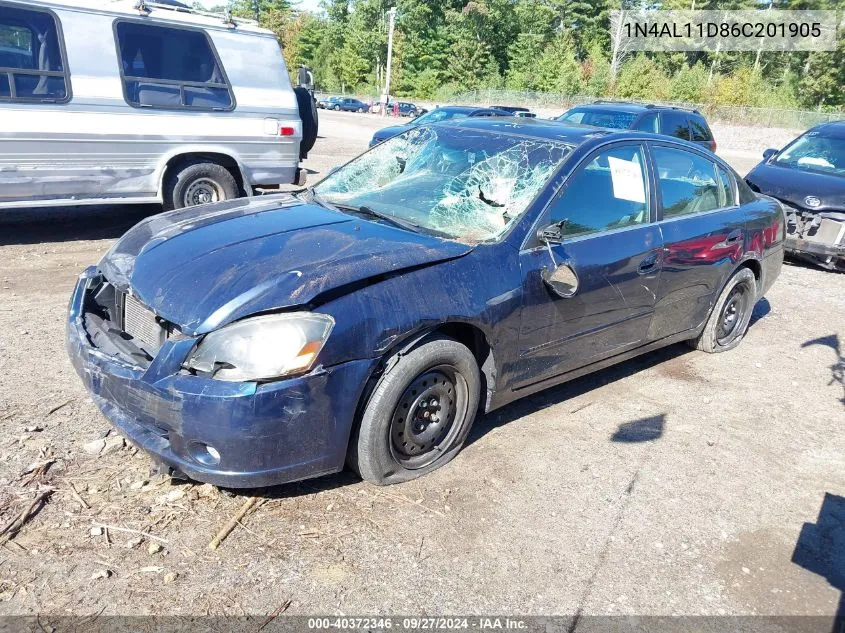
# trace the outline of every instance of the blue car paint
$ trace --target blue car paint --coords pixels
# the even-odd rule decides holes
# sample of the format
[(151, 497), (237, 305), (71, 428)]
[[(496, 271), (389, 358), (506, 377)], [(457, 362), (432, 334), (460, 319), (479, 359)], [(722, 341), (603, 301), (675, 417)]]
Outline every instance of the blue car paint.
[[(545, 207), (588, 153), (613, 142), (652, 141), (653, 135), (599, 132), (542, 122), (487, 119), (461, 123), (469, 127), (563, 137), (576, 147), (567, 161), (500, 241), (473, 245), (404, 231), (386, 224), (340, 213), (284, 196), (181, 210), (144, 220), (123, 237), (97, 267), (88, 269), (79, 280), (69, 312), (67, 345), (75, 367), (99, 407), (115, 426), (159, 461), (198, 480), (234, 487), (264, 486), (341, 470), (356, 415), (385, 359), (436, 328), (461, 338), (476, 336), (486, 393), (485, 412), (535, 391), (698, 333), (729, 274), (745, 263), (758, 273), (761, 294), (775, 281), (783, 256), (782, 212), (777, 202), (761, 197), (730, 212), (709, 213), (662, 223), (657, 204), (652, 224), (552, 246), (556, 259), (576, 261), (585, 289), (576, 301), (551, 297), (538, 275), (549, 262), (547, 248), (535, 238)], [(266, 383), (231, 383), (188, 374), (180, 367), (203, 333), (248, 315), (300, 308), (331, 315), (337, 323), (315, 369), (303, 376)], [(129, 290), (181, 330), (145, 367), (131, 364), (97, 349), (86, 326), (86, 304), (103, 276), (119, 288)], [(191, 455), (192, 443), (210, 443), (223, 455), (219, 466), (204, 465)], [(640, 265), (655, 252), (660, 253), (656, 270), (641, 275)], [(737, 244), (726, 239), (739, 230), (742, 238)], [(689, 144), (679, 145), (717, 159)]]

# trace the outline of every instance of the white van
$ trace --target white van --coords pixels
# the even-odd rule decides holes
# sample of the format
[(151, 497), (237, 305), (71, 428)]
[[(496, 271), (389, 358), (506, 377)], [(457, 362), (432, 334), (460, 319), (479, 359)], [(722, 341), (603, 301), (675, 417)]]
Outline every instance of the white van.
[(0, 208), (107, 203), (160, 203), (170, 209), (254, 194), (254, 188), (304, 183), (304, 171), (298, 166), (317, 137), (316, 107), (306, 89), (293, 90), (275, 34), (248, 21), (193, 10), (173, 0), (8, 0), (0, 0)]

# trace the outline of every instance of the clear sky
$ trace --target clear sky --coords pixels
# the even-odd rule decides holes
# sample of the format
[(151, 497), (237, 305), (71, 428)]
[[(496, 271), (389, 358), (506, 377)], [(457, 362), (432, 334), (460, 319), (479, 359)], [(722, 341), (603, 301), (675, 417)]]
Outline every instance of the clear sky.
[[(317, 12), (321, 11), (319, 5), (320, 0), (300, 0), (297, 2), (294, 0), (292, 4), (303, 10)], [(225, 0), (199, 0), (206, 8), (210, 8), (214, 6), (218, 6), (225, 3)]]

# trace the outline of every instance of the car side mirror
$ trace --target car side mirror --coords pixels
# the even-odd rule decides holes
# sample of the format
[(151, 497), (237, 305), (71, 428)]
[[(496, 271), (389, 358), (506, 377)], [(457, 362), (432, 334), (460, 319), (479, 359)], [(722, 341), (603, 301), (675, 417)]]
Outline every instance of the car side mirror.
[(537, 233), (537, 239), (545, 244), (560, 244), (563, 242), (564, 230), (568, 220), (565, 219), (540, 228)]
[(577, 274), (570, 263), (562, 263), (553, 269), (543, 268), (541, 275), (544, 282), (549, 289), (561, 298), (570, 298), (576, 294), (579, 286), (579, 282)]
[(774, 155), (778, 153), (779, 150), (773, 148), (769, 148), (765, 150), (764, 149), (763, 156), (764, 161), (767, 161), (771, 159)]
[(541, 276), (546, 286), (557, 295), (562, 298), (568, 298), (574, 296), (578, 289), (579, 283), (577, 274), (569, 261), (560, 263), (556, 261), (551, 245), (562, 243), (566, 225), (569, 220), (565, 219), (539, 229), (537, 233), (537, 238), (546, 245), (551, 261), (551, 267), (544, 267), (541, 272)]

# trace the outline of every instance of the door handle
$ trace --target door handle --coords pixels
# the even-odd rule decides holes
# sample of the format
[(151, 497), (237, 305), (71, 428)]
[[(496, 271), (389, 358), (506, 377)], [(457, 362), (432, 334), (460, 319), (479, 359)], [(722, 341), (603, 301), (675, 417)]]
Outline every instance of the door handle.
[(742, 230), (736, 229), (729, 234), (725, 241), (727, 243), (735, 243), (744, 240), (744, 234)]

